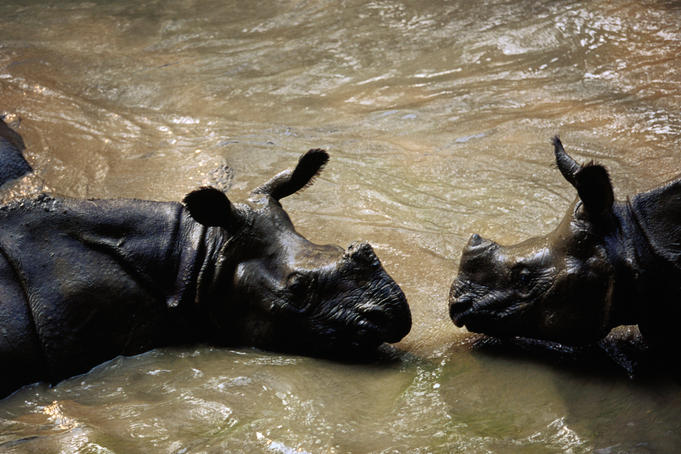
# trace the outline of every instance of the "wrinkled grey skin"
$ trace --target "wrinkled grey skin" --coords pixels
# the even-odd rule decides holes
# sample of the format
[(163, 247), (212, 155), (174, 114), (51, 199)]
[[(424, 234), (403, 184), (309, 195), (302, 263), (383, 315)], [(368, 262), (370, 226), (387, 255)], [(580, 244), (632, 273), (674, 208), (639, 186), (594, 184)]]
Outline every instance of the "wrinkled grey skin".
[(135, 200), (78, 200), (44, 195), (0, 208), (0, 365), (0, 395), (5, 395), (21, 385), (41, 380), (55, 381), (89, 370), (92, 366), (119, 355), (134, 354), (160, 346), (205, 342), (217, 345), (254, 346), (272, 350), (319, 355), (352, 355), (372, 351), (383, 342), (397, 342), (410, 331), (411, 316), (404, 294), (383, 268), (368, 243), (355, 243), (346, 250), (336, 246), (313, 244), (298, 233), (278, 200), (306, 186), (328, 160), (324, 150), (309, 150), (294, 169), (283, 172), (253, 192), (247, 202), (233, 205), (223, 192), (206, 186), (185, 196), (184, 204)]
[(452, 285), (449, 298), (450, 316), (457, 326), (498, 337), (518, 336), (555, 341), (571, 345), (581, 345), (598, 341), (614, 327), (623, 324), (638, 324), (647, 343), (663, 349), (679, 347), (677, 327), (681, 308), (681, 179), (621, 202), (615, 202), (608, 173), (602, 166), (591, 164), (580, 166), (565, 153), (557, 136), (554, 142), (556, 161), (563, 176), (577, 189), (578, 196), (555, 231), (545, 236), (533, 238), (513, 246), (503, 246), (474, 234), (463, 250), (458, 275)]
[(4, 117), (0, 117), (0, 187), (10, 181), (18, 178), (32, 171), (32, 169), (22, 154), (25, 148), (23, 140), (20, 135), (8, 126), (4, 121)]

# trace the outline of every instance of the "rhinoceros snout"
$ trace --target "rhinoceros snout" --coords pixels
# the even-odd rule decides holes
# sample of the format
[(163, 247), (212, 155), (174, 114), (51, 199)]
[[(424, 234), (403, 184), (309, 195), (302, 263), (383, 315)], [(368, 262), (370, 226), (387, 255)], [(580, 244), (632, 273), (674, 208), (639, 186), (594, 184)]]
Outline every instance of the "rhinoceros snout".
[(397, 293), (393, 303), (394, 307), (391, 320), (386, 323), (387, 330), (384, 333), (384, 338), (385, 342), (392, 343), (400, 341), (403, 338), (410, 332), (412, 323), (410, 308), (403, 292), (398, 288), (395, 293)]
[(363, 241), (361, 242), (355, 242), (350, 245), (344, 255), (345, 258), (354, 262), (364, 265), (377, 266), (381, 264), (373, 249), (369, 243)]
[[(398, 341), (408, 334), (411, 328), (411, 314), (407, 299), (401, 288), (397, 284), (379, 264), (377, 267), (371, 270), (372, 277), (362, 296), (363, 300), (357, 308), (359, 317), (369, 322), (374, 328), (383, 342), (393, 343)], [(370, 247), (363, 252), (369, 253), (378, 261)]]
[(464, 325), (463, 319), (463, 315), (472, 307), (473, 302), (472, 298), (461, 297), (457, 298), (454, 298), (449, 301), (449, 316), (456, 326), (461, 327)]
[(383, 342), (394, 343), (399, 341), (407, 335), (411, 328), (411, 315), (405, 298), (402, 296), (395, 298), (392, 302), (391, 307), (387, 308), (383, 307), (376, 307), (375, 309), (363, 312), (361, 316), (371, 324), (379, 334), (380, 337)]

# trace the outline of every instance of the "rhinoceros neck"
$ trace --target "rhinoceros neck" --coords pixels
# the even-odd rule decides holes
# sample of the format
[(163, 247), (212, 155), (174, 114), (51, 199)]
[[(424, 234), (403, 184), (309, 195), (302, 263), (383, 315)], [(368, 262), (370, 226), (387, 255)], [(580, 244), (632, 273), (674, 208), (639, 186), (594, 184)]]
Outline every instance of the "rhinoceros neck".
[(208, 227), (201, 241), (201, 250), (196, 262), (195, 278), (196, 286), (192, 303), (204, 309), (214, 304), (229, 306), (229, 296), (233, 273), (240, 256), (246, 246), (242, 240), (244, 231), (248, 231), (248, 226), (241, 226), (237, 232), (231, 232), (219, 227)]
[(207, 227), (203, 235), (195, 263), (193, 280), (195, 284), (192, 290), (183, 301), (181, 312), (191, 314), (195, 324), (200, 326), (195, 335), (196, 340), (211, 342), (222, 342), (231, 336), (231, 328), (234, 323), (238, 323), (238, 318), (233, 299), (233, 290), (234, 275), (238, 262), (253, 251), (249, 251), (249, 236), (252, 220), (249, 216), (244, 216), (243, 221), (235, 231), (228, 231), (219, 227)]
[(211, 298), (215, 288), (220, 280), (224, 279), (222, 267), (226, 259), (223, 255), (228, 252), (225, 250), (230, 242), (229, 239), (230, 235), (222, 229), (218, 227), (206, 227), (199, 246), (199, 252), (196, 257), (193, 269), (193, 280), (194, 287), (191, 298), (185, 300), (185, 304), (189, 304), (195, 307), (202, 307), (207, 299)]
[(605, 249), (608, 256), (608, 261), (613, 270), (612, 286), (609, 295), (610, 300), (607, 305), (606, 324), (608, 329), (621, 325), (636, 324), (636, 313), (635, 306), (638, 290), (636, 283), (636, 278), (640, 272), (640, 259), (637, 249), (636, 244), (640, 242), (640, 233), (628, 203), (618, 203), (613, 206), (614, 221), (611, 232), (605, 237)]
[(182, 208), (178, 215), (174, 246), (172, 253), (176, 264), (174, 283), (167, 295), (166, 304), (168, 308), (172, 309), (192, 303), (196, 299), (197, 276), (206, 259), (206, 237), (208, 229), (192, 219), (186, 209)]

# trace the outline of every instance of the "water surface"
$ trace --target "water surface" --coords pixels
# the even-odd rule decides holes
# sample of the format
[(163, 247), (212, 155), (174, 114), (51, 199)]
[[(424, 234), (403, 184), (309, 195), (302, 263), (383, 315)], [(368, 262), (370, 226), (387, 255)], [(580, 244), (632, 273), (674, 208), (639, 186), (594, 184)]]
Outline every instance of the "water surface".
[(314, 186), (283, 201), (300, 232), (315, 242), (347, 245), (358, 238), (368, 240), (409, 299), (414, 319), (412, 333), (396, 346), (395, 359), (371, 364), (348, 364), (248, 350), (222, 350), (205, 347), (156, 350), (133, 358), (119, 358), (53, 388), (34, 384), (0, 402), (0, 452), (126, 453), (263, 452), (292, 453), (515, 452), (630, 453), (675, 452), (681, 447), (681, 388), (662, 377), (630, 380), (631, 366), (619, 347), (637, 334), (628, 328), (612, 336), (605, 349), (576, 354), (523, 344), (502, 346), (453, 326), (447, 315), (446, 300), (462, 246), (473, 231), (507, 244), (551, 230), (575, 195), (553, 165), (549, 138), (559, 133), (566, 147), (579, 161), (596, 160), (608, 166), (620, 199), (681, 174), (681, 67), (681, 7), (678, 2), (570, 1), (300, 1), (254, 2), (177, 0), (137, 2), (4, 0), (0, 6), (0, 111), (20, 116), (29, 160), (51, 191), (77, 197), (135, 197), (177, 201), (195, 186), (215, 180), (212, 170), (228, 164), (234, 173), (229, 196), (236, 201), (275, 173), (293, 164), (307, 148), (324, 147), (332, 160)]

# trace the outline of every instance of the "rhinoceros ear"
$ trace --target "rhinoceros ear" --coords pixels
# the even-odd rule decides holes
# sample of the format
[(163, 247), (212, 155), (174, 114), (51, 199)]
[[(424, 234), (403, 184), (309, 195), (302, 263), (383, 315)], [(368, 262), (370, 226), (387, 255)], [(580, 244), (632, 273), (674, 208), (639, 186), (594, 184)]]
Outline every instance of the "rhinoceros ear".
[(224, 228), (228, 228), (234, 223), (235, 217), (231, 203), (224, 192), (212, 187), (202, 187), (191, 192), (184, 197), (183, 201), (190, 215), (198, 222), (207, 226), (219, 226)]
[(577, 162), (566, 153), (558, 136), (554, 136), (552, 140), (554, 147), (554, 152), (557, 166), (566, 180), (570, 182), (574, 187), (575, 183), (575, 175), (581, 167)]
[(566, 180), (572, 184), (577, 190), (580, 198), (584, 205), (585, 209), (594, 220), (603, 219), (608, 216), (611, 211), (614, 200), (614, 194), (612, 186), (607, 170), (602, 165), (589, 164), (582, 166), (580, 165), (566, 153), (559, 138), (555, 136), (552, 141), (554, 146), (554, 152), (557, 166)]
[(315, 176), (319, 174), (329, 159), (328, 153), (324, 150), (320, 149), (312, 149), (301, 156), (297, 165), (294, 169), (288, 169), (276, 175), (270, 180), (253, 191), (253, 194), (267, 194), (278, 200), (288, 196), (310, 185)]
[(586, 210), (592, 218), (596, 220), (608, 217), (612, 210), (612, 206), (614, 202), (614, 194), (611, 182), (607, 171), (603, 166), (599, 165), (589, 164), (581, 168), (575, 175), (575, 186)]

